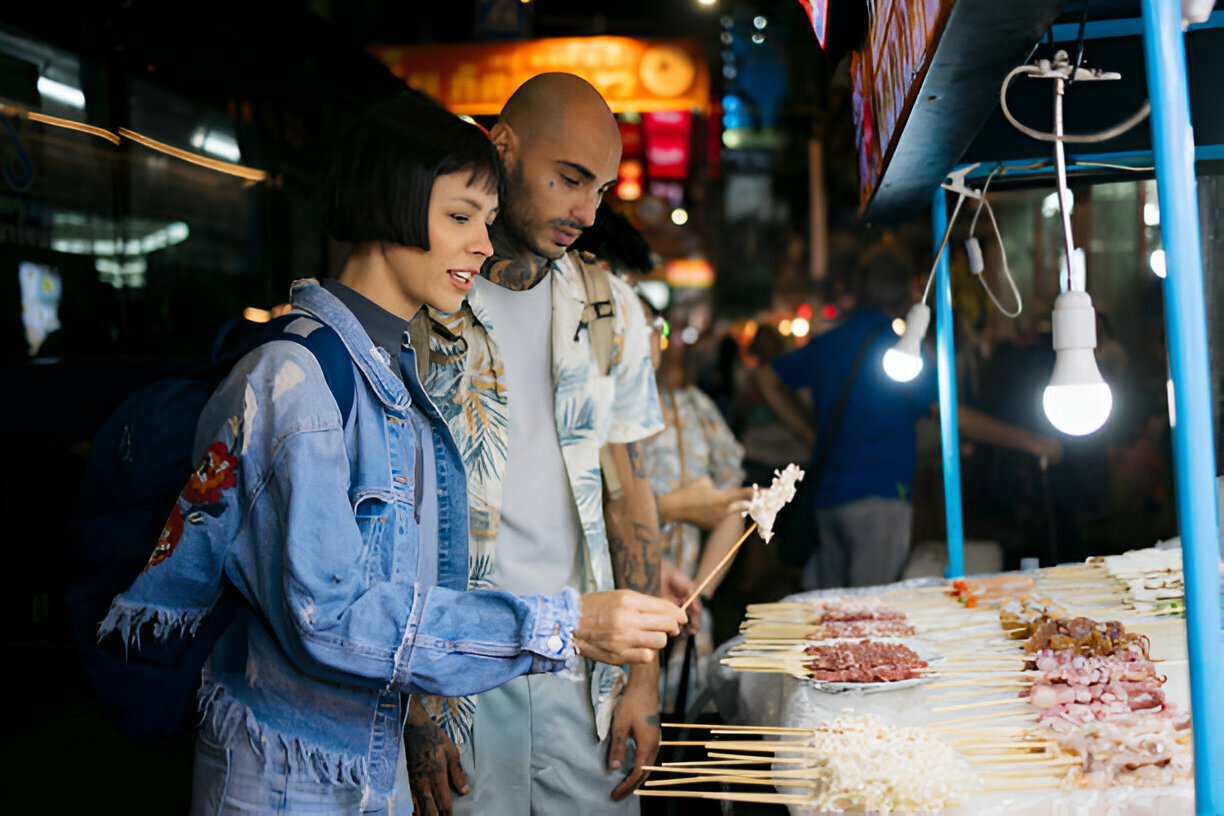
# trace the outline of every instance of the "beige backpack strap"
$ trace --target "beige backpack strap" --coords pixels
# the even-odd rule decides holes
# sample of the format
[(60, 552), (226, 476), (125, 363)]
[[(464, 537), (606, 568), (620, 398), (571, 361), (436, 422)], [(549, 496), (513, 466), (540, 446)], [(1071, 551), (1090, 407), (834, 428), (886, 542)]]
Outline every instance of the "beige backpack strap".
[[(610, 370), (613, 347), (615, 343), (612, 293), (607, 271), (599, 267), (594, 256), (584, 252), (573, 252), (572, 257), (579, 270), (584, 294), (584, 307), (578, 333), (586, 326), (593, 355), (601, 375), (607, 375)], [(607, 497), (612, 500), (620, 498), (623, 494), (618, 463), (613, 456), (607, 444), (600, 450), (600, 465)]]
[(599, 367), (600, 375), (607, 375), (610, 370), (615, 328), (611, 287), (608, 277), (610, 273), (598, 266), (593, 255), (583, 252), (574, 252), (574, 260), (579, 269), (584, 291), (584, 306), (579, 333), (584, 325), (587, 329), (593, 355)]

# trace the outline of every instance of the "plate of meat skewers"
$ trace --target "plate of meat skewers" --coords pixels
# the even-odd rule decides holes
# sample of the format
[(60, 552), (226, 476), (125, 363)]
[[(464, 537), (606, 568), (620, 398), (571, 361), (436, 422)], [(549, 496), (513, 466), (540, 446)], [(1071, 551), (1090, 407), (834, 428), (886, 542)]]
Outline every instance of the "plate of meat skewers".
[(834, 693), (896, 690), (926, 681), (930, 664), (944, 659), (924, 641), (914, 638), (918, 631), (903, 611), (871, 599), (842, 597), (791, 603), (752, 605), (741, 628), (744, 639), (723, 662), (736, 670), (782, 672), (804, 679), (822, 691)]
[(912, 641), (908, 644), (898, 640), (862, 639), (815, 642), (805, 648), (807, 680), (822, 692), (839, 693), (848, 691), (871, 692), (895, 690), (912, 686), (927, 681), (929, 665), (943, 657)]
[(927, 681), (930, 664), (943, 660), (942, 656), (924, 644), (913, 641), (905, 642), (895, 638), (869, 638), (865, 637), (801, 641), (797, 643), (769, 645), (746, 641), (735, 648), (722, 662), (735, 670), (785, 673), (807, 681), (819, 690), (832, 693), (889, 691), (909, 687)]

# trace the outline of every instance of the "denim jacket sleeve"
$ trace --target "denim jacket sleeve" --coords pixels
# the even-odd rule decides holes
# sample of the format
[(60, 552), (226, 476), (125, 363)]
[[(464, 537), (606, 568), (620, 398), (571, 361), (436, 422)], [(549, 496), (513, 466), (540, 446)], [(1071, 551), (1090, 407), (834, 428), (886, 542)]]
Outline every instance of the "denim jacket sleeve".
[[(465, 694), (487, 690), (528, 671), (560, 671), (573, 651), (571, 632), (577, 623), (578, 601), (573, 592), (522, 598), (498, 591), (460, 592), (422, 585), (415, 573), (386, 576), (371, 567), (368, 543), (357, 521), (350, 496), (350, 453), (339, 411), (312, 353), (296, 344), (272, 342), (259, 347), (236, 366), (205, 407), (197, 436), (196, 450), (227, 449), (235, 475), (227, 479), (216, 515), (205, 524), (184, 524), (177, 545), (115, 602), (137, 610), (118, 626), (138, 648), (138, 625), (176, 603), (179, 587), (197, 587), (191, 598), (207, 597), (213, 590), (200, 589), (202, 563), (211, 574), (218, 564), (260, 616), (299, 671), (333, 681), (410, 692)], [(410, 531), (396, 537), (395, 546), (437, 546)], [(411, 511), (396, 514), (397, 525), (414, 525)], [(396, 563), (416, 565), (415, 548)], [(174, 628), (161, 626), (155, 637), (171, 634)], [(219, 595), (221, 575), (212, 575)]]

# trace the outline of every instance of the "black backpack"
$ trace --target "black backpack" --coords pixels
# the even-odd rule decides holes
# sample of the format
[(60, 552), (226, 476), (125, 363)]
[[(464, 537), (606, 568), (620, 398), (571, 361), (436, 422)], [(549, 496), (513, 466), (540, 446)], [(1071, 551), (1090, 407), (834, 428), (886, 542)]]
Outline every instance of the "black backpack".
[(146, 565), (169, 514), (194, 467), (192, 451), (198, 420), (206, 402), (235, 363), (250, 350), (269, 340), (289, 340), (309, 348), (316, 357), (346, 422), (354, 401), (355, 377), (350, 355), (337, 334), (325, 325), (304, 336), (283, 330), (302, 315), (290, 314), (276, 319), (233, 344), (231, 349), (204, 370), (162, 378), (138, 389), (123, 401), (93, 436), (76, 501), (68, 526), (64, 599), (72, 643), (79, 656), (89, 688), (117, 729), (129, 738), (141, 740), (173, 736), (194, 728), (198, 720), (196, 699), (203, 665), (237, 608), (238, 593), (229, 587), (193, 633), (161, 644), (145, 638), (139, 654), (129, 653), (117, 635), (99, 641), (98, 628), (115, 596), (127, 589)]

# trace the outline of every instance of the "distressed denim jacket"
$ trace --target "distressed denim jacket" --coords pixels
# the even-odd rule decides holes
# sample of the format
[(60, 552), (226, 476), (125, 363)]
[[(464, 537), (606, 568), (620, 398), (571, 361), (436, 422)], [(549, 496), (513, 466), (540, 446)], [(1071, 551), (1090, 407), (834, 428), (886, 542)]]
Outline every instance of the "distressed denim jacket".
[[(204, 733), (222, 740), (244, 727), (257, 751), (275, 739), (326, 779), (361, 785), (370, 793), (385, 795), (394, 787), (408, 693), (463, 695), (485, 691), (525, 673), (573, 671), (578, 665), (570, 637), (578, 616), (578, 597), (570, 588), (554, 595), (521, 597), (497, 590), (468, 590), (468, 529), (466, 475), (451, 432), (417, 380), (414, 353), (406, 338), (398, 359), (408, 385), (401, 383), (350, 311), (312, 279), (293, 285), (292, 305), (302, 316), (288, 330), (308, 333), (325, 324), (335, 329), (353, 359), (356, 382), (352, 413), (345, 423), (314, 354), (300, 344), (273, 340), (241, 359), (207, 403), (198, 425), (195, 449), (201, 465), (185, 487), (145, 571), (114, 602), (99, 635), (117, 630), (135, 650), (143, 638), (159, 645), (193, 630), (221, 594), (223, 574), (245, 599), (204, 668), (200, 700)], [(423, 540), (414, 515), (415, 445), (432, 443), (436, 461), (438, 540)], [(431, 437), (419, 441), (407, 411), (413, 403), (427, 416)], [(421, 565), (435, 562), (425, 548), (436, 548), (437, 576), (419, 574)]]

